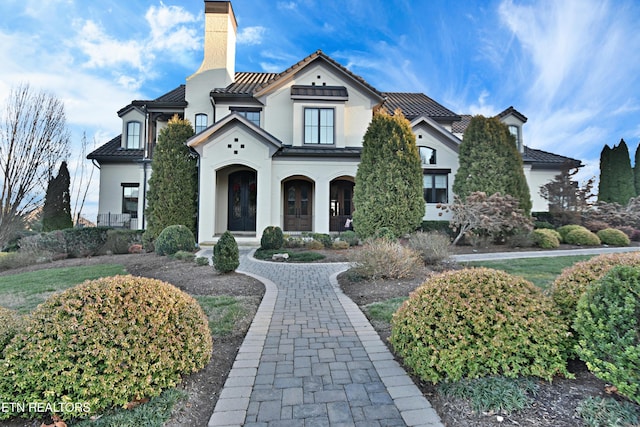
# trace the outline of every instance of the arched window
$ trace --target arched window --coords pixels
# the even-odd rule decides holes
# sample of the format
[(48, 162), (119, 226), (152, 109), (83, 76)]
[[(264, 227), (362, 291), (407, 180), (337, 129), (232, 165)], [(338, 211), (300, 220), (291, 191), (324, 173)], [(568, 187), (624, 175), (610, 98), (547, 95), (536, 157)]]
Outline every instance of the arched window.
[(141, 133), (140, 131), (141, 127), (141, 123), (136, 121), (131, 121), (127, 123), (126, 149), (141, 149)]
[(208, 118), (207, 114), (200, 113), (195, 115), (195, 132), (196, 134), (201, 132), (202, 131), (207, 128), (208, 124)]
[(421, 163), (424, 165), (435, 165), (436, 163), (436, 150), (432, 148), (424, 146), (420, 146), (419, 151), (421, 159)]

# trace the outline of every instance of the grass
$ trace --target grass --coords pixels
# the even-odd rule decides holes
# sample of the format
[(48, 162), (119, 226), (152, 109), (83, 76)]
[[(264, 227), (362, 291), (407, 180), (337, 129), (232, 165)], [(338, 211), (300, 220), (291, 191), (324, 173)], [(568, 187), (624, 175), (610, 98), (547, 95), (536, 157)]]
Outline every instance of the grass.
[(504, 271), (510, 274), (523, 277), (542, 289), (547, 289), (564, 268), (571, 266), (577, 262), (586, 260), (592, 257), (592, 255), (582, 255), (578, 256), (551, 257), (537, 258), (528, 258), (493, 261), (481, 261), (465, 263), (464, 265), (490, 268)]
[(269, 250), (257, 249), (254, 255), (255, 259), (266, 260), (271, 260), (273, 255), (277, 253), (286, 253), (289, 255), (288, 262), (310, 262), (320, 260), (325, 258), (325, 256), (316, 252), (308, 251), (292, 251), (284, 249), (273, 250)]
[(529, 406), (536, 391), (536, 385), (535, 381), (525, 378), (513, 379), (502, 377), (486, 377), (469, 380), (463, 380), (451, 383), (443, 383), (438, 386), (438, 390), (443, 396), (454, 397), (470, 401), (472, 409), (478, 413), (486, 412), (490, 411), (508, 414), (525, 408)]
[(0, 297), (1, 305), (25, 314), (31, 311), (38, 305), (46, 300), (52, 294), (74, 286), (87, 280), (127, 273), (122, 265), (105, 264), (101, 265), (48, 269), (5, 276), (0, 276)]
[(152, 398), (145, 404), (137, 406), (130, 410), (115, 409), (107, 412), (95, 420), (86, 420), (70, 424), (71, 426), (76, 427), (138, 427), (142, 426), (149, 427), (162, 427), (166, 421), (170, 418), (172, 410), (177, 402), (187, 397), (186, 393), (174, 388), (163, 391), (159, 396)]
[(398, 297), (390, 299), (381, 302), (377, 302), (369, 304), (365, 307), (365, 311), (372, 320), (377, 320), (386, 322), (390, 323), (393, 315), (407, 298), (405, 297)]
[(238, 319), (242, 318), (247, 313), (240, 300), (231, 296), (194, 296), (209, 319), (209, 326), (213, 335), (220, 336), (229, 335), (233, 330)]
[(579, 405), (577, 409), (577, 413), (588, 427), (631, 427), (640, 425), (640, 411), (637, 406), (627, 402), (619, 402), (611, 398), (592, 398), (584, 399)]

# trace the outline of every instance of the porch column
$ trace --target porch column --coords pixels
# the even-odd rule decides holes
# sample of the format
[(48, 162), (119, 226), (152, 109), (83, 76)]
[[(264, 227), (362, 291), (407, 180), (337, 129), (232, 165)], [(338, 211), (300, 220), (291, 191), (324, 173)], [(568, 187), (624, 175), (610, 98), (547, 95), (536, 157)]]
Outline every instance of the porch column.
[(314, 219), (314, 224), (313, 231), (319, 233), (329, 233), (329, 226), (330, 216), (329, 212), (330, 208), (329, 202), (330, 202), (330, 180), (318, 180), (315, 184)]

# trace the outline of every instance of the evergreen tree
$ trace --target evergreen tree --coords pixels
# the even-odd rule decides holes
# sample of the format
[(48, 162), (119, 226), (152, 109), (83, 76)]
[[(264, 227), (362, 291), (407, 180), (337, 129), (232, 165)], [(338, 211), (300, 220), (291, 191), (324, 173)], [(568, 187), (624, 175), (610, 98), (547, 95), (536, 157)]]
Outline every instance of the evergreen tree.
[(634, 165), (634, 183), (636, 194), (636, 196), (640, 196), (640, 142), (637, 147), (635, 152)]
[(516, 146), (515, 139), (510, 133), (507, 126), (495, 118), (486, 118), (482, 116), (473, 116), (466, 130), (459, 151), (459, 167), (454, 180), (453, 192), (463, 200), (473, 192), (483, 192), (489, 195), (497, 193), (508, 195), (518, 199), (520, 208), (528, 215), (532, 205), (529, 189), (524, 174), (522, 158)]
[(636, 196), (634, 181), (634, 176), (630, 161), (630, 156), (627, 144), (622, 138), (620, 142), (616, 147), (613, 148), (612, 154), (612, 165), (615, 173), (614, 175), (613, 188), (615, 188), (615, 199), (614, 201), (624, 206), (626, 206), (630, 199)]
[(598, 189), (598, 201), (608, 203), (612, 202), (613, 198), (611, 183), (612, 181), (612, 150), (606, 143), (600, 154), (600, 175)]
[(416, 229), (420, 225), (424, 215), (425, 203), (423, 197), (422, 168), (418, 149), (409, 123), (399, 110), (392, 116), (384, 111), (375, 114), (364, 136), (361, 160), (356, 175), (354, 191), (354, 207), (353, 222), (355, 231), (363, 238), (373, 236), (381, 227), (386, 227), (396, 236), (401, 236)]
[(70, 197), (70, 176), (66, 162), (63, 161), (61, 165), (57, 176), (50, 180), (47, 187), (42, 217), (43, 231), (50, 231), (64, 229), (74, 227), (71, 216)]
[(148, 204), (146, 212), (148, 220), (147, 231), (153, 238), (157, 237), (164, 228), (171, 225), (183, 225), (187, 227), (195, 234), (196, 230), (197, 196), (197, 163), (185, 143), (194, 133), (193, 129), (189, 121), (181, 119), (176, 115), (169, 122), (167, 127), (161, 130), (152, 160), (152, 173), (147, 194)]

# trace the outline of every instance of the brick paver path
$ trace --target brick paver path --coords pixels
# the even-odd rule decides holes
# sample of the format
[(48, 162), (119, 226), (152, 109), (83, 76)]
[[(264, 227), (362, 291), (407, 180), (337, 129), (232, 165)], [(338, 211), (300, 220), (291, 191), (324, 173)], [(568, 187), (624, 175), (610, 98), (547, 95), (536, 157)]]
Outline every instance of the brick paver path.
[(266, 287), (265, 296), (233, 366), (209, 423), (210, 427), (233, 426), (261, 427), (276, 426), (442, 426), (439, 417), (402, 368), (394, 359), (358, 307), (339, 290), (335, 276), (347, 268), (347, 264), (293, 264), (256, 261), (243, 251), (239, 271), (262, 280)]

